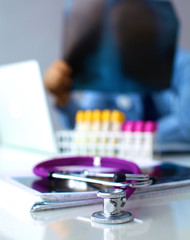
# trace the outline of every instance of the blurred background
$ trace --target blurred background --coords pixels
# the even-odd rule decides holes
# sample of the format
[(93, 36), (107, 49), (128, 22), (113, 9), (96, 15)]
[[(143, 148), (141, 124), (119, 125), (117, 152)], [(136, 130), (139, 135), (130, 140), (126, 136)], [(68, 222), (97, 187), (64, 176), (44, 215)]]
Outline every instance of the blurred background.
[[(36, 59), (40, 64), (42, 75), (46, 68), (50, 65), (53, 60), (62, 56), (63, 22), (63, 14), (62, 12), (64, 0), (0, 0), (0, 65), (10, 63), (28, 60), (31, 59)], [(190, 0), (171, 0), (173, 3), (181, 23), (179, 39), (179, 45), (187, 49), (190, 49), (190, 33), (189, 29), (190, 17), (189, 11), (190, 7)], [(51, 107), (50, 108), (54, 125), (57, 130), (61, 127)]]
[(35, 59), (39, 61), (42, 71), (56, 58), (60, 55), (62, 22), (62, 8), (64, 1), (62, 0), (54, 0), (56, 1), (48, 0), (7, 0), (0, 0), (0, 64), (8, 63), (26, 60), (31, 59)]
[[(40, 64), (42, 72), (47, 68), (54, 59), (62, 55), (62, 9), (64, 2), (64, 0), (12, 0), (0, 0), (0, 65), (2, 64), (32, 59), (38, 60)], [(180, 46), (190, 50), (190, 32), (189, 30), (190, 16), (189, 12), (190, 8), (190, 0), (171, 0), (175, 7), (181, 23), (179, 41)]]

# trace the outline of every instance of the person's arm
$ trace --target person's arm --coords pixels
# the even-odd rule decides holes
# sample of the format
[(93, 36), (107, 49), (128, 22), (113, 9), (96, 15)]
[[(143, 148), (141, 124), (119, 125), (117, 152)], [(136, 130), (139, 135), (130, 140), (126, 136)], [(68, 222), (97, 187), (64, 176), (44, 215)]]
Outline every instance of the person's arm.
[(44, 85), (47, 91), (52, 94), (56, 106), (61, 106), (61, 107), (67, 104), (70, 98), (70, 92), (72, 85), (72, 80), (71, 76), (72, 72), (72, 69), (68, 63), (62, 60), (58, 59), (53, 62), (46, 70), (44, 74)]
[(169, 115), (162, 118), (158, 121), (158, 129), (157, 140), (162, 143), (167, 142), (190, 142), (190, 54), (185, 53), (181, 53), (177, 55), (178, 60), (175, 66), (174, 75), (174, 80), (172, 84), (173, 89), (177, 97), (177, 101), (171, 104), (176, 104), (172, 108), (171, 112)]
[(110, 108), (111, 105), (110, 100), (110, 95), (106, 94), (97, 93), (92, 91), (86, 91), (82, 94), (78, 94), (72, 93), (71, 95), (72, 80), (71, 76), (72, 74), (72, 70), (70, 66), (67, 62), (60, 60), (55, 60), (46, 71), (44, 75), (44, 86), (53, 97), (54, 99), (56, 112), (58, 113), (58, 117), (61, 124), (62, 125), (67, 128), (73, 128), (75, 123), (75, 118), (76, 112), (80, 109), (84, 110), (89, 108), (91, 109), (100, 108), (98, 109)]
[(44, 74), (44, 85), (46, 89), (52, 96), (54, 101), (55, 107), (57, 111), (60, 123), (66, 128), (70, 128), (73, 124), (71, 121), (76, 112), (79, 107), (77, 103), (72, 97), (71, 95), (72, 79), (71, 74), (72, 76), (72, 69), (70, 65), (65, 61), (58, 59), (53, 62), (47, 69)]

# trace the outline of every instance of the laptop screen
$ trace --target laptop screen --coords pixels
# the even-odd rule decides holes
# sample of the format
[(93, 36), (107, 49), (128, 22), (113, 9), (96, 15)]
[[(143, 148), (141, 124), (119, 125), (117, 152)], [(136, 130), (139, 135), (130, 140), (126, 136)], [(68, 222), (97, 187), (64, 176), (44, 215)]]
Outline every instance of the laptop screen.
[(4, 144), (29, 149), (48, 152), (56, 152), (57, 150), (54, 132), (50, 116), (45, 92), (42, 81), (39, 65), (35, 60), (5, 65), (0, 67), (0, 144)]

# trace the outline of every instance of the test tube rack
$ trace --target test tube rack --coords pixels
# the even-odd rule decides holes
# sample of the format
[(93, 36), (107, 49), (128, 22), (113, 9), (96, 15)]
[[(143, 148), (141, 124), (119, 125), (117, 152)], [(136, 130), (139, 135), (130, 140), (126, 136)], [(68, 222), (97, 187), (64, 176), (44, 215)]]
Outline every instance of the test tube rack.
[(108, 132), (98, 131), (97, 132), (91, 131), (64, 130), (57, 132), (57, 136), (58, 148), (61, 155), (96, 156), (105, 156), (123, 158), (136, 162), (143, 161), (148, 161), (154, 158), (154, 142), (155, 134), (145, 132), (137, 133), (126, 132), (120, 131), (116, 132), (106, 131)]

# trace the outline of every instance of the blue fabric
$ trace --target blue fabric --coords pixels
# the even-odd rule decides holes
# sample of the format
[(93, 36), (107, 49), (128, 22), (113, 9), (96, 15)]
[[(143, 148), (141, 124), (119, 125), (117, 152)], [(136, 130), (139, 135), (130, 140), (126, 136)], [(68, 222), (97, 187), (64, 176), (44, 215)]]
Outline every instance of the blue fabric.
[[(176, 54), (171, 88), (160, 92), (156, 92), (151, 94), (158, 116), (158, 129), (157, 140), (163, 142), (174, 142), (178, 141), (183, 142), (190, 142), (190, 68), (190, 52), (182, 50), (179, 50)], [(75, 115), (78, 109), (97, 109), (95, 108), (103, 109), (107, 108), (112, 109), (118, 109), (122, 111), (126, 114), (128, 120), (135, 120), (143, 118), (144, 108), (142, 101), (142, 95), (134, 93), (128, 94), (103, 94), (91, 91), (86, 91), (79, 98), (74, 92), (72, 99), (66, 107), (57, 109), (61, 121), (66, 128), (73, 128)]]
[[(103, 39), (99, 48), (99, 51), (89, 57), (85, 71), (90, 78), (90, 81), (94, 84), (99, 84), (104, 83), (106, 87), (106, 92), (102, 93), (87, 90), (82, 94), (73, 93), (72, 98), (66, 107), (60, 108), (56, 108), (61, 122), (65, 128), (73, 128), (75, 123), (75, 115), (77, 110), (82, 109), (103, 109), (107, 108), (112, 109), (118, 109), (122, 111), (126, 114), (128, 120), (134, 120), (143, 119), (145, 110), (144, 101), (143, 102), (145, 87), (135, 81), (134, 79), (126, 78), (121, 70), (120, 57), (119, 59), (117, 48), (110, 36), (110, 28), (109, 24), (106, 20), (105, 22)], [(152, 92), (151, 95), (152, 100), (156, 113), (153, 112), (152, 115), (157, 116), (158, 124), (158, 129), (157, 140), (163, 142), (190, 142), (190, 52), (180, 49), (176, 53), (170, 89), (158, 92)], [(115, 89), (123, 93), (121, 94), (113, 94), (111, 88), (116, 88), (116, 86), (110, 84), (110, 79), (121, 83), (120, 89)], [(74, 1), (72, 0), (67, 1), (66, 13), (69, 14), (71, 8)], [(112, 2), (112, 0), (107, 0), (108, 2)]]
[(158, 134), (158, 140), (164, 142), (174, 142), (179, 141), (186, 142), (190, 142), (190, 106), (189, 108), (190, 102), (190, 52), (186, 52), (182, 50), (177, 53), (176, 58), (173, 75), (172, 84), (171, 88), (169, 90), (159, 94), (155, 94), (154, 99), (159, 110), (160, 114)]

